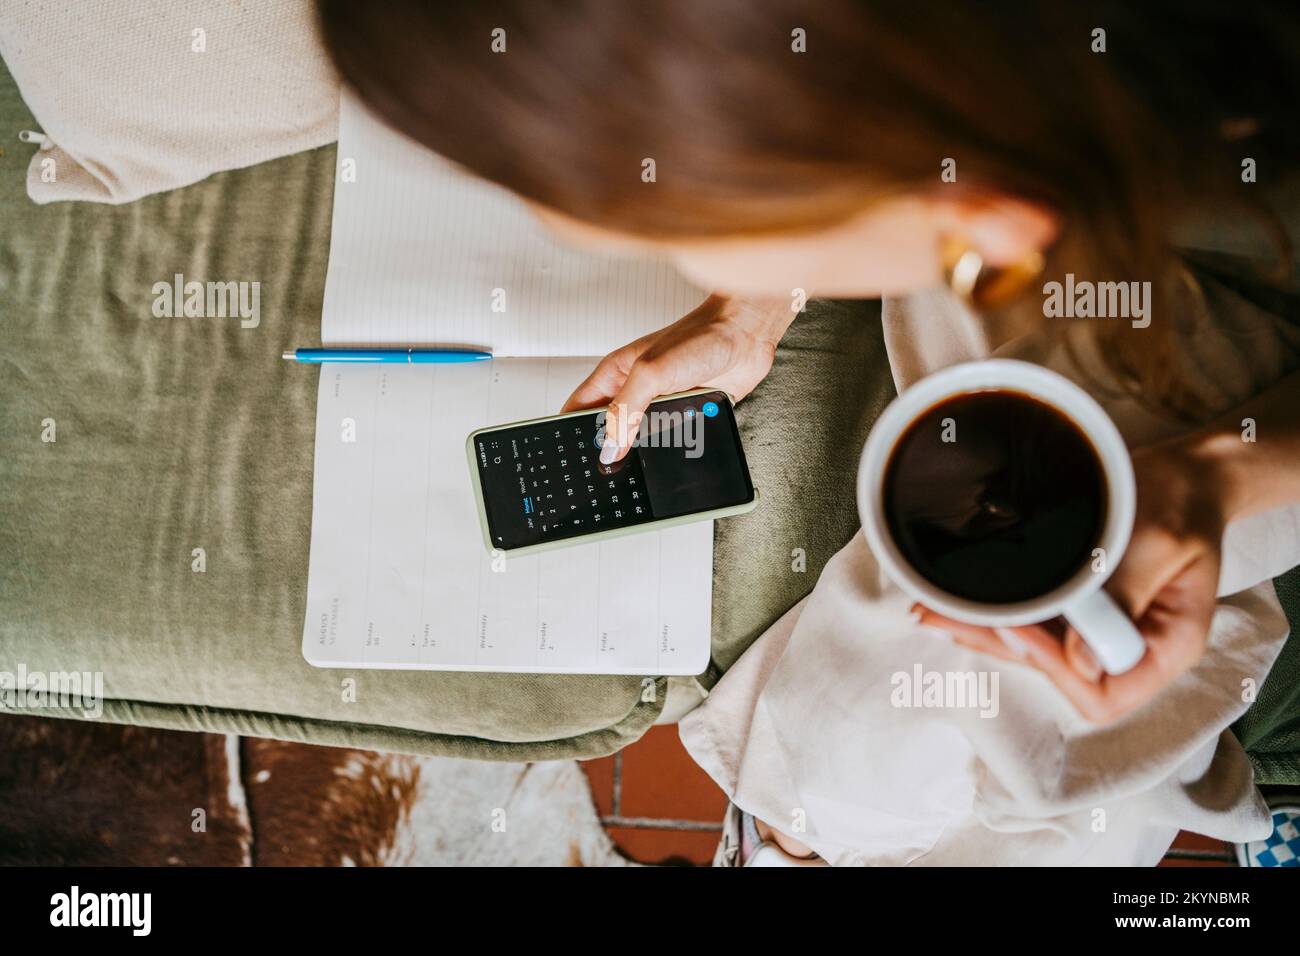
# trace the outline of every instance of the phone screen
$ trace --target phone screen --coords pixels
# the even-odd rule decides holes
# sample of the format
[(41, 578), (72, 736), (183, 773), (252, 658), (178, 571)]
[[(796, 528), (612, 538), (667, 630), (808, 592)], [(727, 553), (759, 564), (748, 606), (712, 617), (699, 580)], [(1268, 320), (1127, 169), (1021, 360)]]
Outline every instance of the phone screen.
[(600, 446), (604, 436), (604, 411), (484, 431), (475, 435), (475, 455), (492, 545), (508, 550), (752, 502), (754, 493), (731, 404), (722, 391), (652, 402), (626, 456), (609, 467), (599, 464)]

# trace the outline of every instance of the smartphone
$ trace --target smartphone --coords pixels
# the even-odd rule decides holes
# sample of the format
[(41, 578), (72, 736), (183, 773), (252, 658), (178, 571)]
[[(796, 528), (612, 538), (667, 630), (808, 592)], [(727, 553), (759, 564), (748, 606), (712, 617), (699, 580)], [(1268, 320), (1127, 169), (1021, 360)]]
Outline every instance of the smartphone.
[(700, 390), (662, 397), (651, 404), (624, 458), (606, 467), (598, 462), (604, 434), (605, 409), (588, 410), (479, 429), (468, 436), (467, 452), (485, 544), (488, 550), (520, 555), (703, 520), (740, 514), (753, 509), (758, 497), (751, 480), (730, 397), (721, 390)]

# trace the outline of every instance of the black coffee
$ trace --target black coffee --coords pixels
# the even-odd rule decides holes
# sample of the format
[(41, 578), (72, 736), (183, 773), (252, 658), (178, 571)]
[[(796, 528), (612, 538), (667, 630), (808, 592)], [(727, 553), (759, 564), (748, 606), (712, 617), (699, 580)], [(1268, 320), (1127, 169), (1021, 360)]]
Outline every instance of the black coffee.
[(988, 390), (951, 397), (920, 416), (899, 439), (888, 462), (883, 485), (884, 510), (890, 533), (906, 560), (930, 582), (954, 596), (985, 603), (1012, 603), (1044, 595), (1065, 582), (1090, 560), (1100, 538), (1109, 500), (1101, 462), (1089, 439), (1061, 412), (1027, 395), (1012, 391)]

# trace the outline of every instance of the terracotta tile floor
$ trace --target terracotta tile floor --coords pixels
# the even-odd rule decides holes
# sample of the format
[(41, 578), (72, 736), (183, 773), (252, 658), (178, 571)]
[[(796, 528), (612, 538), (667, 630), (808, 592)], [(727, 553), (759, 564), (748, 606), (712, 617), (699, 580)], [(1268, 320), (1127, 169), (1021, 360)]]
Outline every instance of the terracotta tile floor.
[[(675, 726), (655, 726), (642, 738), (616, 755), (580, 763), (591, 784), (596, 807), (608, 834), (625, 856), (638, 862), (651, 864), (708, 865), (716, 848), (727, 803), (726, 796), (694, 762), (682, 746)], [(1235, 859), (1231, 845), (1183, 831), (1163, 861), (1162, 866), (1235, 866)]]
[(728, 798), (694, 762), (682, 746), (675, 726), (654, 726), (646, 735), (614, 756), (581, 763), (591, 784), (595, 803), (607, 832), (624, 855), (638, 862), (659, 864), (708, 865), (716, 848)]
[(1238, 866), (1232, 845), (1201, 835), (1183, 831), (1178, 836), (1162, 862), (1161, 866)]

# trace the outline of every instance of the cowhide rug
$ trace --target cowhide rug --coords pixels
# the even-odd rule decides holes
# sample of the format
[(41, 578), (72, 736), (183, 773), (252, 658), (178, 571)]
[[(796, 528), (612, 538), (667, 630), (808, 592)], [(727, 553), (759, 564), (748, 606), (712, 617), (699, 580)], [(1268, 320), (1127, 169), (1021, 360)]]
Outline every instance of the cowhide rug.
[(173, 732), (98, 723), (0, 715), (0, 865), (626, 865), (600, 826), (584, 774), (575, 762), (493, 763), (387, 754), (218, 735)]

